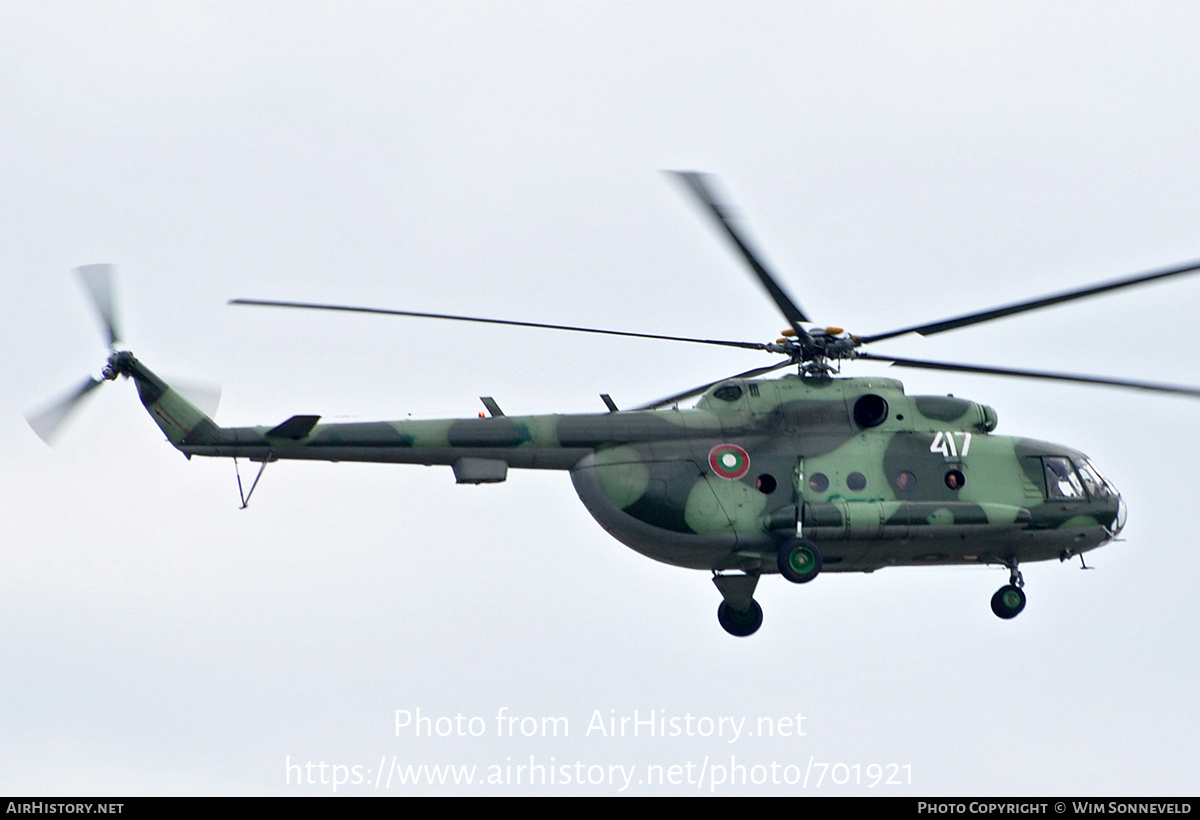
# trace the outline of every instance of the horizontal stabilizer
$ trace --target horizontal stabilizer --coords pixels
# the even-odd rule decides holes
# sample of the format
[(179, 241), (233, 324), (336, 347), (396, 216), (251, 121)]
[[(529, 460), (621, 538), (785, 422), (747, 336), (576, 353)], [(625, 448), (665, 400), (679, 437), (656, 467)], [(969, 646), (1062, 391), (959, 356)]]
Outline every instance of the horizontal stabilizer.
[(320, 415), (296, 415), (268, 431), (265, 435), (269, 438), (283, 438), (297, 440), (304, 438), (310, 433), (320, 419)]

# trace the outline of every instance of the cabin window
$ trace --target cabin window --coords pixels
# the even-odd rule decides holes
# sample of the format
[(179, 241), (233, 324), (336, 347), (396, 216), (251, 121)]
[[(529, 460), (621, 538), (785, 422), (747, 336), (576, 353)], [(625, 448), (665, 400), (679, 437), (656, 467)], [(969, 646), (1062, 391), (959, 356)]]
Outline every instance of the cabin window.
[(914, 473), (906, 470), (898, 473), (895, 480), (896, 489), (901, 492), (910, 492), (916, 489), (917, 479)]
[(735, 401), (741, 397), (743, 392), (740, 386), (731, 384), (727, 384), (716, 389), (713, 393), (714, 397), (723, 401), (731, 402)]
[(867, 394), (860, 397), (855, 403), (853, 411), (854, 419), (860, 427), (869, 428), (877, 426), (887, 419), (888, 405), (883, 397), (873, 394)]
[(846, 483), (848, 488), (853, 491), (861, 491), (866, 487), (867, 481), (865, 475), (858, 471), (849, 473), (846, 479)]
[(755, 481), (755, 485), (758, 490), (764, 494), (770, 494), (774, 492), (777, 487), (777, 480), (770, 474), (765, 473), (758, 476)]
[(965, 484), (965, 475), (959, 470), (955, 469), (947, 472), (945, 476), (945, 485), (952, 490), (956, 491), (962, 488)]
[(824, 493), (829, 487), (829, 479), (825, 474), (817, 472), (811, 475), (808, 482), (809, 489), (816, 493)]

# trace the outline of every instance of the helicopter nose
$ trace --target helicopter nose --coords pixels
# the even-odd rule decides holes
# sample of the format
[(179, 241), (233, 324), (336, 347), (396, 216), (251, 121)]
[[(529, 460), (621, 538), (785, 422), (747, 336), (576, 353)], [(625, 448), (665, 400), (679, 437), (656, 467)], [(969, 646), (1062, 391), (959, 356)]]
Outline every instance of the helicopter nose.
[(1092, 459), (1083, 458), (1074, 462), (1076, 468), (1082, 478), (1088, 494), (1092, 500), (1100, 503), (1107, 510), (1111, 510), (1114, 498), (1116, 502), (1116, 513), (1105, 528), (1111, 537), (1116, 537), (1124, 528), (1127, 517), (1127, 507), (1123, 498), (1113, 483), (1104, 477)]
[(1127, 506), (1123, 497), (1118, 492), (1117, 496), (1118, 504), (1117, 513), (1111, 524), (1109, 525), (1108, 530), (1113, 537), (1118, 536), (1126, 524), (1127, 516)]

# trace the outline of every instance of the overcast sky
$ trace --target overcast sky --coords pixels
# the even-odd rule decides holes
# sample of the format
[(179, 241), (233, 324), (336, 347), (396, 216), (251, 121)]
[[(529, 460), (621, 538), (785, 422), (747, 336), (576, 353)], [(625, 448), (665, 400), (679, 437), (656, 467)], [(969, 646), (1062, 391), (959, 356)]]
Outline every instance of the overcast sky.
[[(226, 306), (231, 297), (316, 300), (755, 341), (775, 339), (782, 318), (663, 168), (713, 171), (757, 246), (814, 320), (865, 334), (1200, 258), (1200, 8), (1191, 3), (267, 3), (38, 4), (0, 3), (0, 271), (4, 272), (3, 555), (0, 573), (0, 791), (33, 794), (327, 794), (340, 765), (339, 794), (614, 794), (656, 794), (1196, 794), (1197, 640), (1195, 472), (1200, 401), (855, 365), (851, 374), (901, 377), (910, 393), (955, 393), (996, 407), (1000, 432), (1062, 442), (1090, 454), (1121, 490), (1131, 509), (1123, 539), (1077, 562), (1024, 565), (1028, 608), (1011, 623), (994, 618), (987, 603), (1007, 574), (990, 568), (887, 569), (870, 575), (828, 574), (801, 588), (770, 575), (758, 587), (766, 621), (753, 638), (732, 639), (715, 622), (719, 596), (706, 573), (658, 565), (615, 542), (587, 515), (564, 473), (515, 472), (500, 486), (456, 487), (449, 468), (278, 463), (269, 466), (248, 510), (240, 510), (231, 462), (184, 459), (164, 442), (127, 381), (104, 386), (50, 450), (21, 417), (102, 367), (106, 348), (71, 268), (97, 262), (117, 263), (125, 345), (166, 378), (222, 384), (222, 424), (276, 424), (296, 413), (360, 419), (473, 417), (489, 394), (509, 413), (598, 412), (603, 391), (625, 407), (771, 361), (753, 352), (402, 319), (288, 313)], [(1200, 384), (1200, 278), (1161, 284), (934, 337), (889, 340), (878, 353)], [(474, 786), (374, 785), (391, 763), (476, 767)], [(680, 720), (681, 737), (604, 737), (591, 722), (638, 713)], [(395, 712), (479, 720), (482, 736), (418, 737)], [(567, 720), (568, 737), (497, 737), (497, 713)], [(515, 785), (516, 765), (556, 766), (554, 785)], [(763, 785), (713, 782), (740, 764)], [(652, 767), (679, 767), (681, 783), (650, 783)], [(900, 782), (869, 787), (873, 763)], [(769, 781), (805, 771), (808, 788)]]

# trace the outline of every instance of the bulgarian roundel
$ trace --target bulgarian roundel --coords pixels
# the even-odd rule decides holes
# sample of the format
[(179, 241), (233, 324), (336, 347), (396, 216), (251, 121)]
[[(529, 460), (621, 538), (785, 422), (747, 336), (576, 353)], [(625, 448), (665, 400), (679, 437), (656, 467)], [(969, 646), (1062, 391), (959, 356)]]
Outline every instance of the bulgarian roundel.
[(750, 468), (750, 459), (748, 453), (742, 448), (733, 444), (721, 444), (713, 447), (709, 454), (709, 464), (713, 471), (719, 476), (726, 479), (736, 480), (746, 475)]

